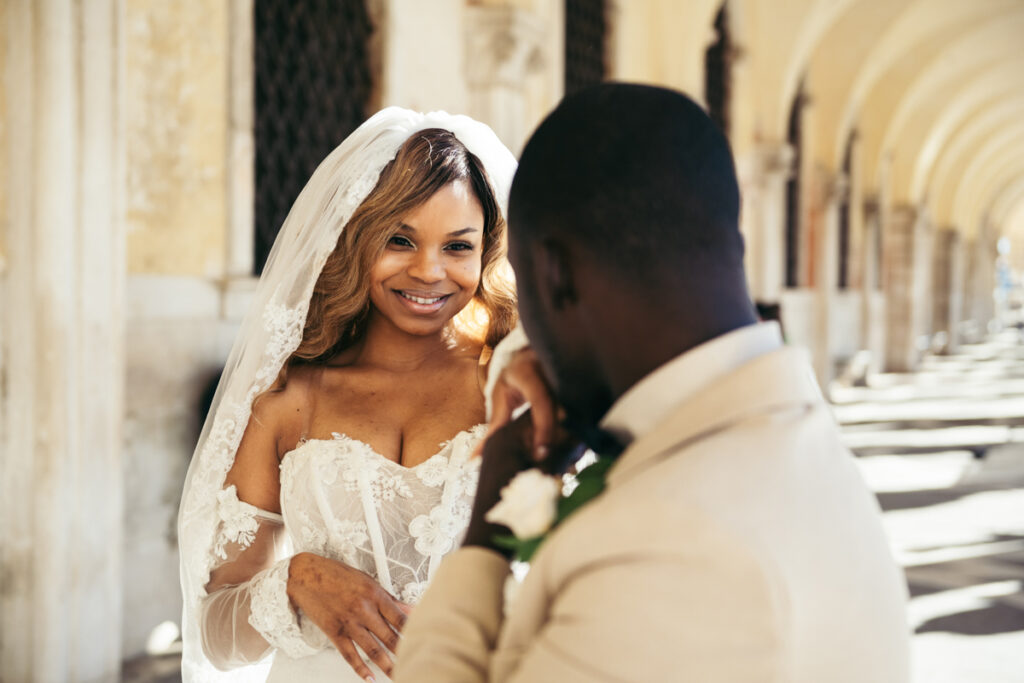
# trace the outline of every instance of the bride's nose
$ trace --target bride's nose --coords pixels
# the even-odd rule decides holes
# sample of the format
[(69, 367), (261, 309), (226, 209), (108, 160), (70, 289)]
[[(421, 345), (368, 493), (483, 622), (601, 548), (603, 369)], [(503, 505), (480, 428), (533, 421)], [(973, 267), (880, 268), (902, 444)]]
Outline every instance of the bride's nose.
[(408, 274), (413, 278), (426, 283), (430, 283), (437, 282), (444, 279), (445, 273), (443, 262), (440, 254), (428, 249), (424, 249), (416, 252), (408, 269)]

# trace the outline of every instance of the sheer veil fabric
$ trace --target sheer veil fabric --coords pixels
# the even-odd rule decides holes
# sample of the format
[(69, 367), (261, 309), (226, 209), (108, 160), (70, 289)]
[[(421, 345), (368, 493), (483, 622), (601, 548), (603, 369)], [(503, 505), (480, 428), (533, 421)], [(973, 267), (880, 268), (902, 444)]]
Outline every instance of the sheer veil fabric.
[(234, 501), (229, 523), (225, 525), (225, 506), (233, 503), (225, 497), (224, 484), (250, 416), (253, 399), (272, 385), (285, 361), (299, 345), (313, 288), (324, 264), (353, 213), (375, 186), (381, 171), (411, 134), (431, 127), (451, 131), (483, 164), (504, 215), (516, 160), (489, 127), (470, 118), (441, 112), (423, 114), (390, 106), (367, 120), (320, 164), (294, 204), (271, 251), (252, 303), (227, 362), (186, 477), (178, 523), (183, 599), (183, 679), (189, 681), (263, 680), (266, 667), (247, 667), (231, 672), (218, 671), (204, 655), (199, 627), (202, 602), (213, 565), (226, 557), (226, 545), (251, 544), (261, 521)]

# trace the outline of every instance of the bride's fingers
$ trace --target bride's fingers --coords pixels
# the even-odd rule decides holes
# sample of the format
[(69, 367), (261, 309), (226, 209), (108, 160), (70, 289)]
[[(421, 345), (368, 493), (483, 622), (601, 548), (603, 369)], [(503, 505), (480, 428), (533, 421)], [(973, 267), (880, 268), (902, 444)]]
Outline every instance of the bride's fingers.
[(386, 674), (390, 676), (393, 665), (392, 660), (386, 648), (381, 643), (372, 631), (364, 629), (358, 629), (354, 636), (353, 641), (361, 648), (368, 658), (372, 661)]
[(404, 626), (411, 608), (398, 601), (382, 600), (378, 602), (378, 609), (380, 616), (396, 630), (400, 632)]
[(352, 668), (358, 676), (367, 681), (375, 681), (371, 671), (357, 651), (352, 640), (339, 629), (337, 635), (331, 639), (336, 648)]
[(367, 618), (363, 624), (363, 628), (374, 636), (375, 640), (381, 644), (389, 651), (393, 653), (397, 651), (399, 640), (398, 634), (387, 621), (378, 614), (371, 618)]

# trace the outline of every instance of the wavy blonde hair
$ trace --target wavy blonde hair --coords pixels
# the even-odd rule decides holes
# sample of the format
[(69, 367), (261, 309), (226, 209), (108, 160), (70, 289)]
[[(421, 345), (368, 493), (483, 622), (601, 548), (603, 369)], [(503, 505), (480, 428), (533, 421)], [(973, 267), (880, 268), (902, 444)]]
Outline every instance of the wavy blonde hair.
[(283, 368), (278, 384), (283, 385), (288, 367), (302, 363), (315, 364), (324, 363), (362, 338), (370, 312), (370, 273), (390, 239), (397, 233), (403, 217), (423, 204), (442, 188), (453, 182), (467, 181), (483, 208), (484, 219), (481, 279), (471, 302), (453, 319), (457, 328), (491, 348), (515, 327), (517, 316), (513, 276), (507, 261), (507, 229), (483, 164), (449, 131), (435, 128), (416, 132), (403, 144), (392, 161), (383, 169), (375, 187), (353, 214), (317, 280), (310, 303), (301, 343)]

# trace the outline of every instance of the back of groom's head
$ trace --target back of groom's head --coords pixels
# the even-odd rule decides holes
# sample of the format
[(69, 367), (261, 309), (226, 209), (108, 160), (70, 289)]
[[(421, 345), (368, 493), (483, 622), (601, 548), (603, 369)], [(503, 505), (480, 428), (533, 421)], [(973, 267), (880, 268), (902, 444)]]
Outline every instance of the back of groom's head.
[(574, 424), (594, 425), (615, 398), (648, 373), (687, 349), (755, 320), (743, 273), (743, 243), (738, 227), (739, 195), (731, 153), (724, 137), (699, 106), (681, 93), (656, 87), (610, 83), (570, 95), (544, 120), (526, 145), (512, 187), (509, 206), (509, 256), (516, 273), (521, 319), (550, 381)]
[(632, 276), (658, 276), (659, 269), (676, 269), (693, 257), (741, 268), (743, 247), (738, 227), (739, 195), (733, 162), (727, 141), (700, 106), (679, 92), (650, 86), (610, 83), (593, 87), (565, 98), (533, 134), (522, 155), (511, 193), (510, 220), (515, 229), (535, 237), (556, 235), (585, 245), (611, 268), (623, 268)]

